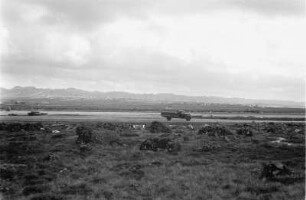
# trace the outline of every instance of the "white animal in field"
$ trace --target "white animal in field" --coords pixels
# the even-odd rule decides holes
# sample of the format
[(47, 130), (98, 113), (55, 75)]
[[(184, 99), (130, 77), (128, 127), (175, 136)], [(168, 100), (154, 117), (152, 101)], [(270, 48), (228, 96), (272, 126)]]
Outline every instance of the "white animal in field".
[(187, 127), (188, 129), (193, 130), (194, 130), (194, 128), (190, 123)]
[(141, 130), (145, 129), (146, 125), (132, 125), (133, 129), (136, 130)]

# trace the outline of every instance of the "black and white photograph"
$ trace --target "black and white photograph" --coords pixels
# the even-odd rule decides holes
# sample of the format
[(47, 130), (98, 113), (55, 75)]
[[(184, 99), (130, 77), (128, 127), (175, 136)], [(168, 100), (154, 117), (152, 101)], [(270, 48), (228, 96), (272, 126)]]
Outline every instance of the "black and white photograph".
[(306, 54), (306, 31), (305, 0), (0, 0), (0, 200), (219, 200), (306, 200), (305, 190)]

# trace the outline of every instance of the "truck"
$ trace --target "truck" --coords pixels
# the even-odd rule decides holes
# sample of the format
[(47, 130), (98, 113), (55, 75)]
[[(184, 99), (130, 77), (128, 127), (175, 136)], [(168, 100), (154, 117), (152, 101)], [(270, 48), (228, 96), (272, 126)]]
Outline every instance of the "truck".
[(43, 113), (36, 111), (32, 111), (26, 114), (29, 116), (36, 116), (47, 115), (47, 113)]
[(179, 110), (175, 111), (163, 111), (161, 112), (161, 116), (166, 118), (169, 121), (171, 121), (172, 118), (177, 118), (186, 119), (186, 121), (190, 121), (192, 117), (190, 113), (186, 113), (184, 110)]

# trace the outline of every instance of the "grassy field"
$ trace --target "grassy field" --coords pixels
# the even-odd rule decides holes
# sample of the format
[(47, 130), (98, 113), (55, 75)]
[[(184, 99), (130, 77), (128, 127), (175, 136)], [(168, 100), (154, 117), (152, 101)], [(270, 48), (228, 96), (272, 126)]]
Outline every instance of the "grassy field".
[[(54, 123), (48, 122), (36, 125), (25, 125), (15, 128), (19, 125), (2, 124), (0, 133), (1, 171), (0, 199), (30, 199), (34, 200), (85, 199), (191, 199), (199, 200), (204, 199), (282, 199), (286, 200), (291, 199), (301, 200), (305, 198), (305, 125), (300, 123), (251, 123), (245, 124), (237, 123), (184, 123), (176, 122), (166, 128), (167, 132), (163, 130), (152, 131), (149, 127), (151, 122), (146, 122), (146, 129), (143, 128), (144, 123), (126, 122), (111, 123), (107, 122), (71, 122)], [(162, 148), (155, 151), (147, 150), (140, 150), (141, 143), (151, 138), (168, 139), (180, 147), (170, 151)], [(275, 174), (271, 177), (261, 176), (264, 164), (284, 165), (292, 173), (284, 174)], [(76, 143), (77, 138), (76, 127), (87, 127), (92, 134), (90, 142), (84, 144)], [(280, 137), (285, 140), (278, 142)], [(208, 132), (203, 132), (208, 127)]]

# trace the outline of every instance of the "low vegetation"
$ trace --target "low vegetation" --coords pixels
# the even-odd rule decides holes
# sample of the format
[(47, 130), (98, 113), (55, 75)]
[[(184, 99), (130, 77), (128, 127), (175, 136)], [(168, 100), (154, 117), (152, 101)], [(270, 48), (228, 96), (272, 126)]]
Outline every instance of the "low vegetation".
[(28, 125), (16, 123), (10, 124), (1, 123), (0, 140), (0, 173), (0, 198), (9, 199), (53, 200), (76, 199), (180, 199), (261, 199), (295, 199), (300, 200), (305, 198), (305, 125), (294, 123), (260, 123), (238, 124), (195, 123), (175, 124), (155, 122), (146, 125), (136, 126), (126, 123), (77, 123), (69, 122), (58, 125), (45, 122), (39, 125)]

